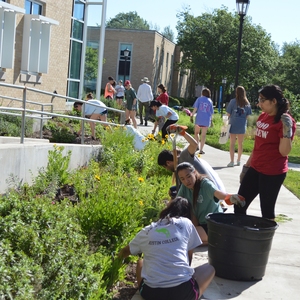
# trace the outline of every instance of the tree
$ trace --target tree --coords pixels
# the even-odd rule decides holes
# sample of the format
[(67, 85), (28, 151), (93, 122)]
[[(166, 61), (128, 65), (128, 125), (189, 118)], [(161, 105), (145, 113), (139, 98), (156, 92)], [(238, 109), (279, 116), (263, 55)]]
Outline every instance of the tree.
[[(230, 84), (235, 81), (239, 24), (239, 15), (230, 13), (226, 7), (222, 7), (222, 9), (217, 9), (210, 13), (205, 13), (197, 17), (192, 16), (187, 9), (177, 15), (179, 19), (177, 26), (178, 35), (177, 39), (183, 53), (182, 61), (179, 68), (188, 69), (194, 72), (197, 83), (208, 86), (211, 90), (217, 90), (221, 84), (222, 78), (227, 77), (227, 91)], [(278, 51), (275, 46), (270, 37), (260, 26), (251, 25), (251, 20), (248, 16), (244, 22), (242, 46), (239, 77), (241, 86), (242, 85), (247, 89), (254, 87), (260, 87), (269, 81), (273, 70), (275, 69), (278, 63)]]
[(173, 42), (174, 42), (174, 33), (171, 28), (172, 27), (169, 26), (165, 27), (161, 33), (163, 35), (168, 39)]
[(286, 89), (295, 94), (300, 94), (300, 80), (299, 82), (300, 74), (300, 42), (298, 41), (289, 44), (285, 42), (281, 50), (281, 55), (279, 59), (279, 64), (274, 77), (274, 82), (279, 85), (282, 89)]
[(109, 28), (137, 29), (144, 30), (149, 30), (150, 26), (147, 21), (138, 16), (137, 12), (129, 12), (127, 13), (121, 13), (117, 14), (114, 18), (112, 18), (106, 23), (106, 27)]
[(87, 47), (86, 49), (85, 64), (85, 71), (84, 78), (86, 81), (90, 81), (95, 79), (96, 77), (97, 79), (98, 65), (98, 50), (91, 47)]

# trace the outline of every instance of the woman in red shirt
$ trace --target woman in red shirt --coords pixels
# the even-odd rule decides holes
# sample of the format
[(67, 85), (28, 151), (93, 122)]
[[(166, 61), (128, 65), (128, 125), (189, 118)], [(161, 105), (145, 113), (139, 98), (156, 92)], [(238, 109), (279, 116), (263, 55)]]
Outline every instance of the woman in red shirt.
[(164, 85), (163, 84), (159, 84), (157, 88), (158, 90), (159, 96), (155, 99), (161, 102), (163, 104), (168, 106), (169, 98), (169, 94), (168, 96), (167, 91)]
[(235, 206), (234, 213), (245, 214), (248, 207), (256, 196), (259, 194), (262, 217), (270, 219), (275, 219), (275, 204), (281, 187), (288, 171), (288, 155), (292, 148), (292, 140), (294, 136), (296, 128), (295, 122), (289, 113), (289, 104), (288, 100), (284, 98), (282, 91), (279, 86), (273, 85), (267, 85), (259, 91), (259, 102), (262, 112), (256, 123), (255, 140), (254, 148), (247, 162), (244, 166), (241, 175), (241, 183), (238, 194), (245, 198), (246, 204), (244, 207)]

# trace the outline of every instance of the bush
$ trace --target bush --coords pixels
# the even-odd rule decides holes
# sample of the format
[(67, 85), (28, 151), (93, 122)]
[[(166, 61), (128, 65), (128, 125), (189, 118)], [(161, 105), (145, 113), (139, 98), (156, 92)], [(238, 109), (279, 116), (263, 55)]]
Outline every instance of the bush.
[[(53, 150), (49, 151), (49, 162), (46, 169), (41, 169), (32, 186), (20, 184), (19, 180), (12, 178), (10, 182), (11, 186), (6, 195), (0, 199), (0, 297), (17, 299), (112, 299), (111, 287), (115, 282), (124, 278), (125, 266), (115, 257), (120, 249), (131, 240), (135, 233), (142, 227), (158, 217), (158, 213), (165, 205), (163, 199), (168, 197), (168, 190), (171, 183), (171, 176), (162, 168), (158, 166), (156, 158), (162, 147), (172, 148), (168, 143), (149, 142), (143, 151), (135, 151), (133, 145), (133, 137), (129, 135), (119, 126), (109, 132), (101, 131), (104, 151), (100, 157), (100, 162), (93, 161), (86, 167), (70, 173), (67, 170), (70, 152), (64, 153), (63, 147), (55, 145)], [(73, 185), (80, 200), (79, 204), (74, 206), (66, 199), (58, 203), (54, 201), (55, 193), (58, 187), (66, 183)]]
[[(17, 116), (8, 115), (0, 114), (0, 136), (21, 136), (21, 127), (22, 121), (21, 117)], [(25, 123), (25, 136), (27, 137), (32, 135), (33, 131), (33, 119), (31, 118), (26, 118)], [(13, 112), (13, 111), (10, 113), (20, 113), (18, 112)]]

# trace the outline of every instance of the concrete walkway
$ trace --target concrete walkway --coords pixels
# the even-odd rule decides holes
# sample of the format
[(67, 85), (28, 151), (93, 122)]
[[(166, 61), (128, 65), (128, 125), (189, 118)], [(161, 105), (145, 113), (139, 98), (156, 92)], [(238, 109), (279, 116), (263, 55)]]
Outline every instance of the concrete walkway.
[[(222, 299), (261, 300), (298, 299), (300, 290), (300, 250), (300, 200), (283, 186), (281, 187), (276, 206), (276, 215), (284, 215), (287, 221), (280, 222), (274, 236), (265, 275), (260, 281), (251, 281), (247, 282), (228, 280), (217, 277), (215, 277), (209, 287), (205, 292), (201, 299), (208, 299), (213, 300)], [(239, 186), (239, 176), (242, 166), (226, 167), (229, 161), (229, 153), (225, 151), (219, 150), (206, 145), (204, 148), (205, 154), (201, 156), (204, 159), (216, 170), (223, 182), (228, 193), (236, 193)], [(208, 262), (208, 256), (207, 247), (198, 247), (194, 253), (192, 266), (197, 266), (202, 264)], [(258, 198), (253, 201), (248, 210), (248, 215), (261, 217), (259, 202)], [(153, 127), (139, 126), (140, 132), (146, 135), (152, 131)], [(142, 300), (138, 293), (131, 300)], [(246, 162), (248, 156), (243, 155), (241, 165)], [(300, 165), (292, 165), (294, 169), (300, 171)], [(234, 209), (230, 206), (226, 213), (232, 213)], [(300, 172), (299, 174), (299, 183), (300, 181)]]

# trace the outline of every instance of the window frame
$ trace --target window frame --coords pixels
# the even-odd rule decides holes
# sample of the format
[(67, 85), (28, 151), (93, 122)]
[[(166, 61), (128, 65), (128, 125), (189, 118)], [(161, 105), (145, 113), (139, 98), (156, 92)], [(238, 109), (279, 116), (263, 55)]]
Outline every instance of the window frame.
[[(44, 7), (43, 3), (39, 2), (40, 1), (30, 0), (25, 0), (25, 5), (24, 5), (26, 13), (26, 14), (43, 15)], [(36, 14), (34, 11), (34, 5), (37, 5), (39, 8), (39, 12), (41, 13)], [(29, 1), (31, 8), (30, 6), (30, 11), (29, 14), (26, 10), (26, 5)]]

